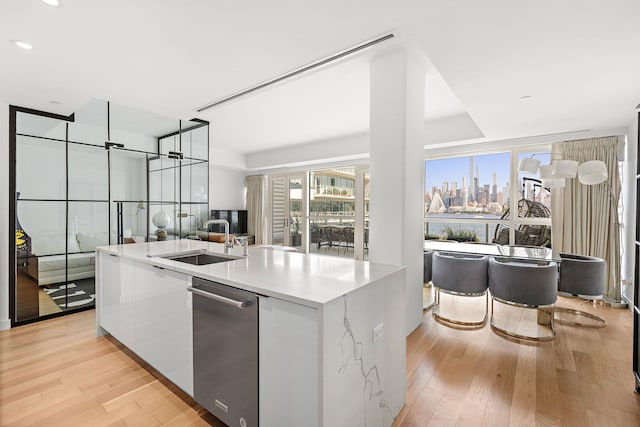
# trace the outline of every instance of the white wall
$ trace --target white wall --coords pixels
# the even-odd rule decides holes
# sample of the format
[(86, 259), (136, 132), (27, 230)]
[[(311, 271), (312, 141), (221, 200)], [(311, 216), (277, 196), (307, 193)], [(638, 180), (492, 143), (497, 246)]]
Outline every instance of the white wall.
[(484, 135), (469, 115), (466, 113), (453, 116), (449, 116), (437, 119), (429, 120), (426, 123), (425, 145), (430, 145), (455, 141), (460, 141), (484, 137)]
[[(347, 162), (358, 163), (369, 158), (369, 131), (357, 134), (343, 135), (324, 140), (310, 142), (305, 144), (252, 153), (246, 156), (246, 166), (249, 170), (265, 172), (271, 168), (301, 167), (323, 163)], [(480, 138), (484, 136), (468, 114), (462, 114), (454, 116), (425, 121), (425, 132), (424, 143), (426, 147), (454, 141), (462, 141)]]
[(325, 140), (311, 142), (304, 144), (259, 152), (247, 155), (247, 168), (254, 171), (264, 169), (292, 166), (302, 166), (310, 164), (323, 163), (349, 159), (353, 160), (367, 158), (369, 151), (369, 132), (357, 134), (347, 135)]
[(245, 172), (236, 170), (224, 169), (221, 166), (209, 164), (209, 209), (245, 209), (246, 200)]
[(0, 330), (2, 330), (10, 328), (9, 310), (9, 264), (8, 260), (9, 252), (9, 246), (15, 241), (14, 237), (9, 236), (8, 231), (10, 227), (9, 220), (9, 152), (8, 148), (9, 144), (9, 111), (8, 104), (0, 102)]

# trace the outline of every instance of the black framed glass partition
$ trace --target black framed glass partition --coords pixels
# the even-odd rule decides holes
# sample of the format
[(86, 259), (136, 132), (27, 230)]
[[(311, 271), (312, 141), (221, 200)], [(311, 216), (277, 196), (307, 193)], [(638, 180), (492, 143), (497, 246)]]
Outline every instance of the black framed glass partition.
[[(169, 211), (177, 228), (173, 238), (186, 237), (205, 220), (208, 209), (208, 124), (204, 122), (186, 122), (99, 100), (92, 100), (68, 117), (12, 106), (10, 112), (10, 164), (14, 166), (10, 172), (10, 191), (16, 194), (10, 206), (10, 224), (16, 237), (15, 242), (10, 242), (10, 265), (15, 266), (10, 272), (10, 317), (14, 325), (95, 307), (95, 248), (100, 245), (141, 242), (157, 239), (152, 219), (155, 207)], [(162, 154), (160, 140), (175, 140), (174, 145), (165, 144), (167, 153)], [(183, 145), (192, 158), (181, 153)], [(156, 163), (160, 166), (155, 176), (153, 172)]]
[(148, 236), (150, 240), (159, 240), (183, 238), (198, 239), (208, 239), (208, 233), (203, 228), (203, 223), (209, 218), (208, 189), (209, 176), (208, 155), (208, 124), (204, 122), (182, 122), (180, 131), (167, 134), (158, 138), (158, 155), (148, 159), (149, 203), (149, 232)]

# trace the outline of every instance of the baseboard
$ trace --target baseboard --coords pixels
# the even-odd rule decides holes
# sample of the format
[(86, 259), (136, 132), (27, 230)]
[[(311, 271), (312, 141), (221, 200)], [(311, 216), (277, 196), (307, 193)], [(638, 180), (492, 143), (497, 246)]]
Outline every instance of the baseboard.
[(3, 319), (1, 320), (0, 321), (0, 330), (6, 330), (11, 328), (11, 323), (10, 319)]

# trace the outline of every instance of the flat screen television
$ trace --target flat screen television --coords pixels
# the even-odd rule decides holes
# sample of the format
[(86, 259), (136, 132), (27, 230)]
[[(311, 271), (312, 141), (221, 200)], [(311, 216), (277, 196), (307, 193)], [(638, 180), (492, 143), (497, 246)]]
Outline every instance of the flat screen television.
[[(229, 223), (229, 233), (237, 235), (242, 235), (247, 234), (247, 210), (211, 210), (209, 219), (226, 219)], [(224, 224), (209, 224), (209, 231), (212, 232), (224, 233)]]

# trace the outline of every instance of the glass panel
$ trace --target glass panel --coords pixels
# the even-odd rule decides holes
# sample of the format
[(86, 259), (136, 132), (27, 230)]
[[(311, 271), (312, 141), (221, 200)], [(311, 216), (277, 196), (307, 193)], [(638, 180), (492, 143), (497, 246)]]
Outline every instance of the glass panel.
[(464, 242), (472, 241), (484, 243), (489, 243), (493, 242), (496, 229), (499, 225), (494, 223), (470, 222), (461, 222), (457, 223), (447, 222), (425, 221), (424, 236), (425, 240), (442, 239), (447, 240), (466, 241)]
[(125, 150), (113, 150), (109, 151), (110, 159), (111, 199), (112, 201), (143, 201), (147, 199), (147, 155), (137, 152), (133, 152)]
[(158, 138), (172, 132), (176, 132), (179, 128), (179, 120), (110, 102), (110, 117), (111, 141), (124, 144), (126, 149), (138, 150), (152, 153), (156, 153), (158, 149)]
[(82, 252), (94, 252), (96, 246), (105, 245), (109, 245), (108, 226), (108, 208), (109, 204), (106, 202), (88, 202), (70, 202), (68, 207), (69, 211), (68, 217), (69, 223), (68, 229), (70, 234), (76, 237), (77, 243), (73, 248), (70, 248), (69, 253)]
[(509, 187), (510, 153), (498, 153), (493, 154), (432, 160), (427, 160), (425, 164), (426, 170), (424, 212), (426, 217), (435, 218), (488, 218), (499, 219), (508, 206), (509, 198)]
[[(110, 237), (110, 244), (127, 243), (131, 243), (135, 236), (145, 236), (137, 233), (144, 233), (145, 231), (146, 219), (145, 217), (146, 206), (143, 201), (131, 201), (125, 202), (119, 201), (117, 202), (111, 202), (110, 207), (111, 214)], [(145, 207), (144, 210), (139, 206)]]
[(204, 160), (208, 160), (208, 139), (209, 125), (202, 125), (196, 122), (187, 122), (184, 126), (190, 127), (199, 126), (182, 134), (182, 150), (185, 157)]
[(166, 137), (159, 140), (159, 144), (160, 154), (167, 155), (171, 151), (180, 151), (180, 140), (178, 135), (171, 135), (173, 136)]
[[(310, 252), (320, 252), (335, 255), (352, 257), (355, 233), (355, 194), (356, 176), (354, 167), (347, 167), (327, 170), (314, 171), (310, 173), (310, 187), (309, 191), (310, 197), (309, 211), (310, 223)], [(365, 185), (365, 198), (368, 198), (368, 181)], [(368, 217), (365, 217), (365, 224), (368, 224)]]
[(271, 182), (271, 188), (272, 206), (271, 211), (272, 224), (271, 228), (272, 230), (271, 243), (275, 245), (284, 245), (285, 241), (285, 193), (285, 179), (273, 179)]
[(180, 162), (172, 159), (168, 159), (163, 162), (162, 170), (160, 174), (161, 176), (161, 201), (177, 202), (179, 200)]
[(181, 228), (183, 238), (198, 239), (204, 240), (208, 239), (208, 233), (203, 229), (203, 224), (208, 218), (208, 204), (204, 203), (182, 203), (180, 211), (176, 216), (176, 223), (180, 222), (180, 230)]
[[(75, 236), (71, 235), (66, 236), (66, 202), (42, 201), (24, 201), (18, 200), (16, 204), (16, 268), (16, 321), (24, 321), (63, 311), (51, 297), (49, 292), (59, 288), (58, 283), (64, 284), (66, 280), (66, 268), (67, 264), (65, 252), (68, 246), (71, 251), (77, 247)], [(66, 291), (62, 291), (63, 298)]]
[(69, 122), (47, 117), (24, 113), (18, 112), (16, 118), (16, 132), (20, 134), (38, 137), (50, 138), (65, 141), (66, 139), (66, 126)]
[[(542, 188), (542, 183), (538, 175), (525, 172), (519, 172), (519, 202), (518, 217), (550, 217), (551, 201), (551, 193), (549, 188)], [(535, 153), (529, 152), (527, 153), (520, 153), (518, 157), (518, 166), (524, 158), (533, 158), (540, 161), (542, 165), (549, 165), (551, 160), (551, 153)], [(522, 200), (529, 201), (521, 203)]]
[(302, 210), (302, 179), (299, 178), (288, 179), (289, 183), (289, 246), (298, 248), (302, 246), (303, 213)]
[(364, 242), (364, 260), (368, 260), (368, 253), (369, 231), (369, 207), (370, 181), (370, 176), (368, 170), (364, 173)]
[[(179, 212), (178, 201), (177, 199), (179, 178), (179, 161), (160, 156), (149, 160), (149, 228), (149, 238), (152, 240), (160, 239), (158, 240), (173, 239), (177, 233), (181, 223), (176, 223), (176, 216)], [(154, 222), (154, 215), (158, 215)]]
[(181, 194), (182, 202), (207, 202), (208, 196), (206, 190), (208, 187), (208, 163), (199, 161), (193, 161), (185, 160), (182, 162), (181, 175)]
[[(550, 247), (551, 243), (551, 227), (548, 225), (534, 224), (521, 224), (515, 223), (515, 245), (536, 246), (543, 246)], [(502, 230), (508, 230), (508, 226), (497, 231), (497, 236), (501, 238), (501, 233), (506, 233)]]
[(99, 99), (92, 99), (75, 111), (75, 121), (69, 124), (69, 141), (78, 142), (95, 145), (103, 147), (108, 138), (107, 129), (107, 102)]
[(106, 151), (102, 148), (70, 143), (68, 147), (69, 163), (68, 171), (69, 189), (69, 194), (68, 196), (70, 200), (100, 200), (104, 201), (108, 200), (108, 159)]
[(178, 232), (176, 227), (180, 227), (180, 223), (176, 224), (176, 213), (179, 211), (177, 202), (149, 202), (149, 240), (171, 240), (175, 239)]
[(16, 137), (16, 190), (22, 199), (38, 199), (61, 200), (66, 199), (66, 163), (65, 142), (54, 141), (29, 137), (20, 136)]
[(66, 297), (54, 298), (61, 295), (59, 291), (51, 295), (62, 310), (68, 310), (91, 306), (95, 305), (95, 246), (107, 245), (109, 240), (108, 229), (108, 202), (69, 202), (69, 222), (68, 229), (75, 238), (77, 245), (73, 250), (69, 250), (67, 276)]

